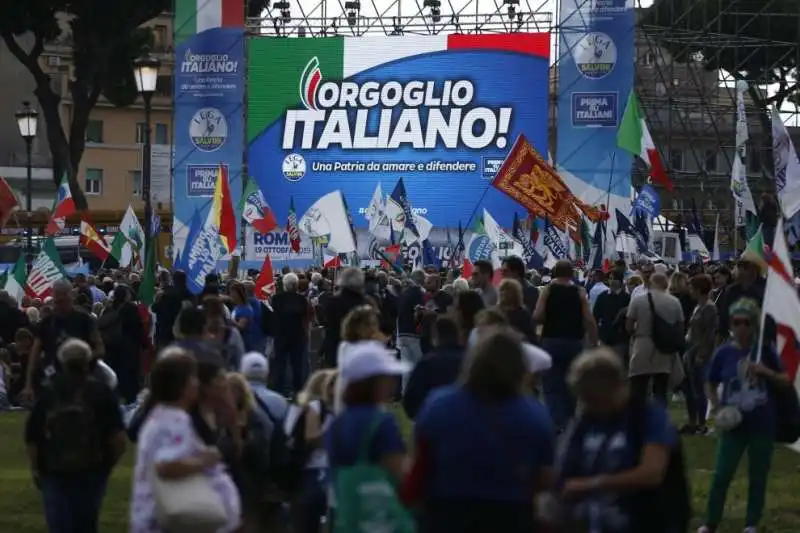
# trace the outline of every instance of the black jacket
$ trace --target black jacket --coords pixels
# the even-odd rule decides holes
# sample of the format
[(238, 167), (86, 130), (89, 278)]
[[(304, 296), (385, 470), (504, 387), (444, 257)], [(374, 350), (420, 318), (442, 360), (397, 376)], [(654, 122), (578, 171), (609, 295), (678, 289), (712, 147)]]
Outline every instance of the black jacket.
[(325, 335), (322, 346), (322, 351), (326, 365), (330, 367), (336, 367), (336, 358), (338, 345), (341, 339), (341, 331), (342, 323), (346, 315), (353, 309), (361, 305), (366, 305), (366, 301), (365, 296), (361, 293), (347, 289), (343, 289), (340, 293), (326, 299), (324, 306), (324, 315), (326, 319), (326, 324)]
[(175, 322), (185, 300), (194, 302), (195, 298), (186, 288), (179, 288), (174, 286), (167, 289), (152, 307), (153, 312), (156, 316), (156, 326), (155, 337), (156, 343), (159, 347), (168, 345), (174, 341), (173, 328)]
[(423, 289), (416, 285), (411, 285), (404, 288), (398, 297), (397, 308), (397, 321), (398, 319), (397, 331), (398, 335), (419, 335), (416, 308), (423, 305)]
[(453, 345), (445, 345), (437, 348), (425, 355), (415, 367), (410, 375), (402, 401), (403, 408), (409, 418), (414, 419), (430, 392), (436, 388), (452, 384), (456, 381), (460, 373), (465, 351), (464, 347)]

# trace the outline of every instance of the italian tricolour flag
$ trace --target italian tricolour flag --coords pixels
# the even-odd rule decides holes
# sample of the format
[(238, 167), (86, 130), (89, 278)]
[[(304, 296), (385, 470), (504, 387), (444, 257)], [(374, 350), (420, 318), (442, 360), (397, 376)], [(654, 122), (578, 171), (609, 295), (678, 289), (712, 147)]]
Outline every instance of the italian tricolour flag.
[(205, 31), (222, 27), (243, 27), (244, 21), (244, 9), (245, 3), (241, 0), (175, 0), (175, 22), (176, 39), (178, 43), (195, 34), (201, 33)]
[(672, 190), (673, 186), (667, 175), (666, 171), (648, 128), (637, 97), (635, 93), (631, 91), (617, 136), (617, 146), (637, 156), (645, 162), (650, 169), (650, 175), (654, 182), (662, 184), (668, 190)]

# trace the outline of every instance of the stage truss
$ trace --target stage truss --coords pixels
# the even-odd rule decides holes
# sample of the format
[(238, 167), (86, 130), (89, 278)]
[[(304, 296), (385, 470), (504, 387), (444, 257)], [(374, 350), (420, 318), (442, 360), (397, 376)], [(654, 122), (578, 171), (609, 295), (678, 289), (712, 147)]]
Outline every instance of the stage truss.
[[(713, 229), (716, 213), (721, 213), (723, 227), (733, 227), (733, 207), (729, 191), (730, 173), (735, 145), (735, 81), (744, 77), (751, 87), (745, 101), (750, 135), (746, 165), (753, 195), (773, 190), (771, 162), (771, 132), (764, 102), (780, 104), (786, 122), (798, 125), (798, 106), (788, 106), (790, 93), (774, 102), (769, 93), (776, 87), (773, 77), (779, 65), (800, 65), (800, 43), (776, 40), (769, 30), (774, 20), (796, 19), (800, 35), (800, 10), (786, 12), (777, 9), (782, 0), (654, 0), (671, 6), (666, 14), (653, 8), (653, 1), (633, 0), (637, 9), (635, 87), (654, 138), (676, 188), (676, 194), (663, 196), (662, 209), (671, 220), (687, 219), (693, 197), (705, 227)], [(294, 38), (421, 35), (464, 33), (546, 32), (553, 33), (553, 57), (551, 73), (551, 152), (555, 153), (555, 114), (558, 99), (557, 68), (564, 51), (557, 51), (560, 29), (555, 11), (557, 0), (462, 0), (459, 4), (449, 0), (394, 0), (390, 2), (371, 0), (256, 1), (250, 9), (261, 14), (247, 19), (247, 30), (250, 35)], [(733, 48), (742, 66), (756, 57), (765, 59), (762, 73), (749, 79), (739, 73), (706, 69)], [(636, 188), (646, 181), (646, 171), (639, 162), (635, 162), (632, 182)], [(726, 32), (723, 24), (733, 16), (742, 21), (734, 32)], [(708, 4), (716, 4), (711, 16)], [(682, 162), (673, 156), (680, 150)]]
[[(661, 205), (669, 219), (687, 221), (693, 209), (692, 198), (707, 232), (713, 232), (718, 212), (722, 227), (732, 229), (734, 212), (730, 188), (730, 171), (736, 147), (736, 81), (745, 80), (749, 87), (744, 99), (749, 133), (745, 161), (751, 189), (758, 205), (761, 193), (773, 191), (770, 115), (768, 107), (779, 105), (784, 121), (789, 125), (798, 126), (798, 107), (790, 101), (800, 94), (797, 87), (797, 67), (800, 63), (800, 46), (797, 40), (780, 40), (775, 29), (779, 24), (792, 26), (800, 31), (800, 10), (783, 11), (780, 0), (707, 0), (692, 2), (676, 0), (656, 0), (656, 5), (665, 4), (665, 9), (639, 9), (637, 39), (638, 54), (635, 85), (654, 138), (678, 192)], [(644, 182), (645, 170), (637, 166), (633, 184)], [(759, 64), (761, 72), (745, 73), (745, 66)], [(724, 63), (728, 68), (720, 70), (713, 67)], [(775, 82), (781, 76), (787, 81), (782, 84)], [(736, 241), (736, 235), (728, 234), (730, 241)]]

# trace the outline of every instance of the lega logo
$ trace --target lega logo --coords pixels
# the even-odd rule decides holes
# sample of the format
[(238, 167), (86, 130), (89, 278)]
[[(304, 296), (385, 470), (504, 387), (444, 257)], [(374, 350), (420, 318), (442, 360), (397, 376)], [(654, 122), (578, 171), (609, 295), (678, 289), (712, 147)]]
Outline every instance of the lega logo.
[(602, 79), (612, 72), (617, 61), (617, 49), (615, 43), (607, 34), (599, 32), (593, 32), (585, 35), (578, 41), (573, 50), (573, 59), (580, 73), (586, 78), (594, 80)]

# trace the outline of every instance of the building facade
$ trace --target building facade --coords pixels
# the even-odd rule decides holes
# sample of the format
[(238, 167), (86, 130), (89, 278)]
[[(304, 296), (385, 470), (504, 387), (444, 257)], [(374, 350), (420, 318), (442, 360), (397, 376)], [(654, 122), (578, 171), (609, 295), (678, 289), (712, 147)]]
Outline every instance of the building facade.
[[(142, 179), (142, 149), (145, 136), (144, 106), (141, 98), (127, 108), (116, 108), (101, 96), (90, 116), (86, 134), (86, 147), (78, 172), (78, 180), (85, 194), (90, 210), (94, 213), (104, 213), (111, 219), (121, 215), (130, 203), (137, 210), (144, 208), (141, 197)], [(170, 211), (169, 190), (170, 147), (172, 143), (173, 49), (172, 14), (165, 13), (145, 24), (153, 30), (154, 47), (150, 52), (161, 60), (157, 90), (152, 100), (151, 142), (154, 146), (153, 173), (166, 172), (166, 176), (154, 176), (153, 181), (167, 186), (158, 195), (159, 202), (154, 202), (154, 208), (160, 211)], [(19, 136), (14, 115), (24, 100), (30, 101), (32, 106), (37, 107), (32, 76), (10, 53), (0, 40), (0, 70), (4, 77), (12, 76), (11, 95), (0, 100), (0, 176), (6, 177), (19, 196), (23, 210), (25, 205), (26, 156), (24, 142)], [(63, 127), (68, 128), (73, 108), (69, 87), (71, 67), (71, 38), (67, 30), (58, 39), (47, 45), (41, 59), (42, 68), (51, 76), (53, 90), (61, 97), (60, 111)], [(50, 152), (45, 133), (45, 125), (40, 113), (39, 132), (33, 144), (34, 208), (51, 209), (55, 193)]]

